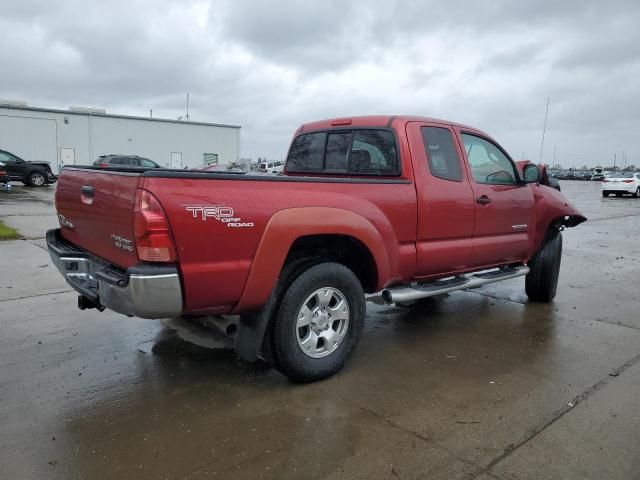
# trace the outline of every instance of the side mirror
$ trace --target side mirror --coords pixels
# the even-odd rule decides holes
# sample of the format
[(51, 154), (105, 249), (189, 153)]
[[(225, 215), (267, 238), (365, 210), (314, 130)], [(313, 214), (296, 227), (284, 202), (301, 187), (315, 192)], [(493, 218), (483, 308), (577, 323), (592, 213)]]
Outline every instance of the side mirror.
[(524, 183), (538, 183), (541, 177), (541, 173), (537, 165), (533, 164), (527, 164), (523, 170), (523, 175)]

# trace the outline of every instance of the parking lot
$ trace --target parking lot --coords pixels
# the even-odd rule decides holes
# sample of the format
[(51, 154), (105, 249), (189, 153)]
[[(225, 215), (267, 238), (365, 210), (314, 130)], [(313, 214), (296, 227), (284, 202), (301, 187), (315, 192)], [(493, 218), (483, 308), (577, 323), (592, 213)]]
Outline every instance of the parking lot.
[(637, 478), (640, 471), (640, 323), (638, 282), (640, 278), (640, 198), (601, 198), (600, 182), (561, 182), (564, 193), (590, 220), (564, 233), (564, 253), (557, 298), (551, 305), (527, 303), (522, 277), (466, 292), (456, 292), (413, 309), (368, 305), (366, 331), (353, 359), (342, 373), (319, 383), (296, 386), (264, 364), (243, 364), (210, 329), (188, 322), (132, 319), (111, 312), (79, 311), (73, 293), (51, 263), (43, 241), (45, 229), (56, 227), (52, 187), (37, 189), (17, 186), (9, 193), (0, 191), (0, 219), (21, 232), (23, 240), (0, 242), (0, 477), (9, 479), (128, 478), (261, 478), (520, 479)]

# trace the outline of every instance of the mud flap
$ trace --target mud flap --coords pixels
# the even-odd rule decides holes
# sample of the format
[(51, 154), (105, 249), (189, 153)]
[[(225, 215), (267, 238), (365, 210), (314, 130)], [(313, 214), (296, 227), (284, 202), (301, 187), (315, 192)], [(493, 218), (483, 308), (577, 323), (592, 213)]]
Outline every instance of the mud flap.
[[(287, 264), (283, 269), (278, 279), (278, 283), (271, 293), (267, 302), (263, 308), (259, 311), (240, 315), (238, 330), (236, 334), (234, 350), (239, 357), (248, 362), (255, 362), (262, 352), (263, 342), (266, 332), (271, 320), (276, 313), (281, 295), (291, 283), (301, 272), (320, 261), (318, 258), (301, 258)], [(265, 359), (270, 363), (274, 360), (266, 357)], [(266, 356), (270, 356), (269, 352), (265, 352)]]
[(255, 362), (260, 354), (263, 340), (268, 325), (271, 318), (275, 312), (276, 300), (276, 289), (274, 289), (266, 305), (259, 311), (241, 315), (239, 320), (238, 329), (235, 338), (234, 350), (239, 357), (248, 362)]

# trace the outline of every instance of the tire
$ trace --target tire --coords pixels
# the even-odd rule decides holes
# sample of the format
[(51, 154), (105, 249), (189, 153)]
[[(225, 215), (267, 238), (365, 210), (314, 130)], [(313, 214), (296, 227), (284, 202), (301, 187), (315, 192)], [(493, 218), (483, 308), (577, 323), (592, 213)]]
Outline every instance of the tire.
[(34, 187), (38, 187), (46, 185), (47, 182), (46, 177), (43, 173), (37, 171), (33, 171), (35, 172), (30, 173), (28, 177), (27, 182), (30, 186)]
[(528, 297), (531, 301), (545, 303), (551, 302), (555, 298), (560, 268), (562, 251), (562, 236), (559, 230), (554, 229), (550, 229), (547, 233), (539, 250), (537, 251), (529, 262), (530, 272), (526, 275), (525, 284), (525, 290)]
[(603, 191), (602, 193), (603, 197), (607, 198), (609, 196), (609, 192), (607, 191)]
[(287, 288), (268, 333), (273, 346), (272, 357), (273, 366), (294, 382), (305, 383), (316, 381), (333, 375), (341, 370), (354, 351), (360, 338), (363, 329), (366, 308), (363, 288), (355, 274), (345, 266), (337, 263), (321, 263), (310, 267), (297, 276)]
[(636, 198), (640, 197), (640, 185), (633, 194), (632, 194), (634, 198)]

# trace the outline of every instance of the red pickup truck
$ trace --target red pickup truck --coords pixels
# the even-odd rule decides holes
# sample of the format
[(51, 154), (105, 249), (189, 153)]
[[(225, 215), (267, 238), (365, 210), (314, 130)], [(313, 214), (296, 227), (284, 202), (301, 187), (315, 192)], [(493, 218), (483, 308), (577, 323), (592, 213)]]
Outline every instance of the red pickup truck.
[(365, 293), (379, 293), (386, 303), (409, 304), (426, 297), (524, 275), (526, 292), (532, 301), (549, 302), (555, 295), (561, 256), (561, 230), (587, 220), (558, 190), (549, 187), (544, 170), (533, 164), (517, 165), (489, 135), (465, 125), (422, 117), (398, 116), (372, 116), (321, 121), (302, 125), (294, 135), (282, 176), (157, 169), (65, 167), (60, 175), (55, 200), (61, 228), (47, 232), (47, 241), (52, 260), (71, 286), (79, 292), (79, 308), (109, 309), (131, 316), (158, 318), (180, 315), (238, 314), (235, 349), (242, 358), (252, 361), (261, 356), (293, 380), (304, 382), (326, 377), (340, 370), (360, 339), (365, 315)]

